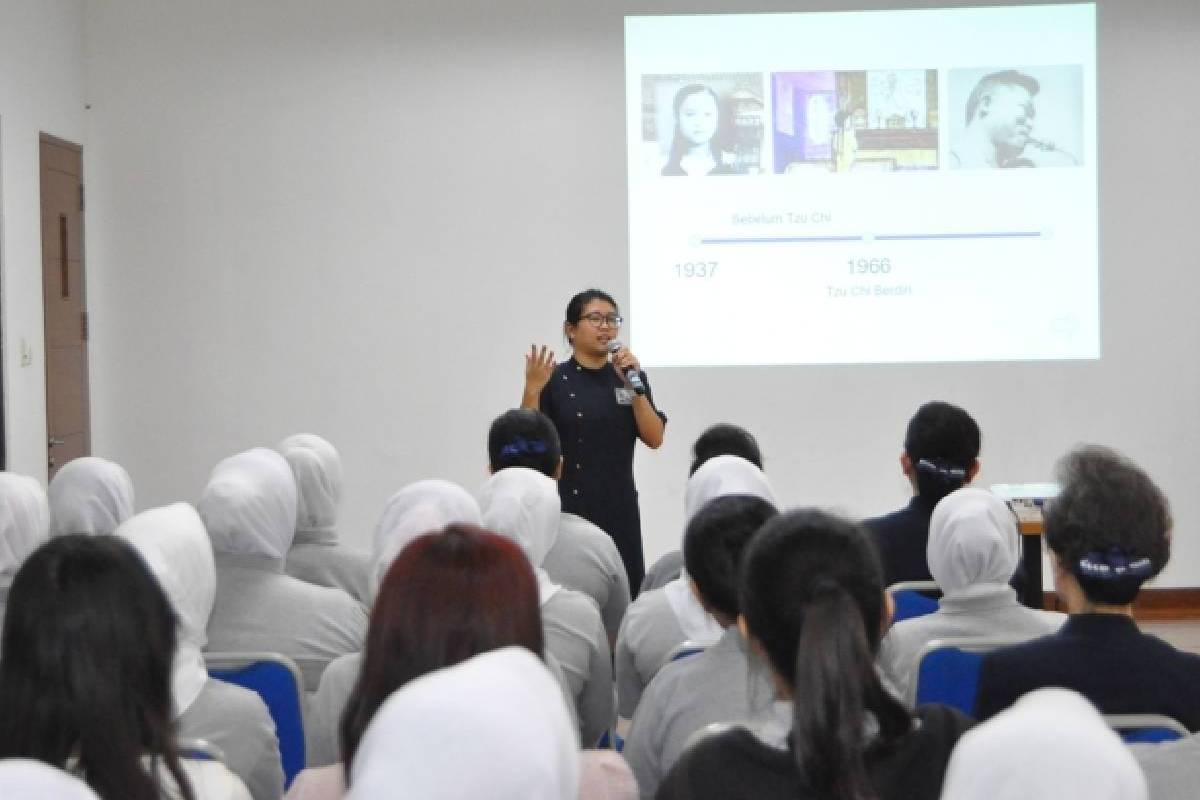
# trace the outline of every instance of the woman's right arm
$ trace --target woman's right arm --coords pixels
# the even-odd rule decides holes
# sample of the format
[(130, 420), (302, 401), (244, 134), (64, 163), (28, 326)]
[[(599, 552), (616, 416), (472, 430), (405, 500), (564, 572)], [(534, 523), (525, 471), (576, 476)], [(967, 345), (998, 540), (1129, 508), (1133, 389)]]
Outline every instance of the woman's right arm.
[(555, 366), (554, 353), (544, 346), (531, 345), (531, 352), (525, 356), (525, 379), (521, 407), (536, 410), (540, 409), (540, 395), (552, 376)]

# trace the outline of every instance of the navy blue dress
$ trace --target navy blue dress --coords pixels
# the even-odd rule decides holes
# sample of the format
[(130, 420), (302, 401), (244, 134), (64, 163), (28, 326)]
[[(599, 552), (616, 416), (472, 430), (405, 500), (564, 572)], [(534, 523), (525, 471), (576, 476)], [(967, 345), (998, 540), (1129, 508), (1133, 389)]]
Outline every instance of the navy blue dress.
[[(632, 404), (633, 396), (610, 363), (599, 369), (585, 368), (573, 358), (557, 365), (549, 382), (540, 395), (540, 408), (554, 423), (561, 440), (564, 463), (559, 488), (563, 511), (576, 514), (594, 523), (613, 538), (624, 564), (632, 591), (641, 585), (644, 569), (638, 498), (633, 472), (633, 457), (638, 437)], [(648, 398), (653, 402), (648, 380), (643, 372)], [(659, 411), (665, 424), (667, 418)]]

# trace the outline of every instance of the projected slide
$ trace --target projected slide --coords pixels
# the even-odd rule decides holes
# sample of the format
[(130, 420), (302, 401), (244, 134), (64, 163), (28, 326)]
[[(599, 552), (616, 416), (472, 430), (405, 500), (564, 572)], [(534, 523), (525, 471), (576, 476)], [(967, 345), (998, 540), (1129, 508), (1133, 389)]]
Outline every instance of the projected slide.
[(1081, 359), (1099, 358), (1097, 223), (1095, 5), (1071, 5), (837, 13), (626, 17), (627, 128), (632, 346), (647, 365), (731, 365)]

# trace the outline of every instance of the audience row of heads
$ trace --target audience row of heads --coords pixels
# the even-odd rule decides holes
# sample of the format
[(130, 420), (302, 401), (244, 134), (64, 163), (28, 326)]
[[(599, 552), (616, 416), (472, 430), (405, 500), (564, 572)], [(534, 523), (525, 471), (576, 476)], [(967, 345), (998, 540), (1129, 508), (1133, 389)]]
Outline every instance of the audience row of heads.
[[(140, 767), (140, 754), (150, 754), (183, 787), (170, 721), (205, 681), (202, 652), (216, 588), (214, 553), (284, 559), (296, 530), (332, 533), (341, 478), (336, 452), (316, 437), (305, 437), (297, 457), (259, 448), (225, 459), (214, 469), (196, 510), (182, 503), (115, 520), (115, 536), (64, 535), (21, 554), (19, 530), (48, 527), (47, 503), (36, 481), (1, 473), (0, 564), (21, 566), (3, 573), (8, 602), (0, 650), (0, 752), (24, 754), (57, 765), (75, 757), (101, 796), (158, 797), (157, 778)], [(881, 685), (874, 658), (891, 616), (878, 554), (863, 526), (838, 514), (811, 508), (784, 510), (764, 472), (757, 442), (737, 426), (721, 425), (699, 437), (685, 496), (684, 563), (698, 603), (724, 625), (737, 623), (784, 693), (807, 698), (795, 706), (792, 737), (798, 768), (820, 796), (857, 797), (868, 789), (864, 757), (869, 729), (884, 746), (912, 728), (912, 715)], [(490, 476), (477, 498), (451, 482), (428, 480), (409, 485), (387, 500), (373, 541), (378, 583), (361, 672), (339, 730), (351, 782), (368, 779), (357, 753), (390, 746), (369, 731), (400, 689), (439, 669), (508, 647), (544, 659), (540, 606), (558, 589), (540, 567), (557, 534), (560, 508), (554, 477), (561, 468), (561, 450), (552, 423), (537, 411), (515, 410), (499, 416), (488, 433)], [(1062, 491), (1047, 513), (1045, 537), (1059, 567), (1093, 604), (1127, 604), (1169, 558), (1171, 517), (1165, 496), (1139, 467), (1109, 449), (1087, 446), (1070, 453), (1058, 466)], [(948, 595), (973, 583), (1006, 583), (1016, 566), (1018, 542), (1015, 520), (1006, 505), (988, 492), (966, 486), (978, 469), (979, 429), (965, 412), (947, 404), (927, 404), (908, 425), (903, 461), (920, 497), (937, 495), (929, 537), (930, 567)], [(318, 488), (309, 500), (296, 484)]]

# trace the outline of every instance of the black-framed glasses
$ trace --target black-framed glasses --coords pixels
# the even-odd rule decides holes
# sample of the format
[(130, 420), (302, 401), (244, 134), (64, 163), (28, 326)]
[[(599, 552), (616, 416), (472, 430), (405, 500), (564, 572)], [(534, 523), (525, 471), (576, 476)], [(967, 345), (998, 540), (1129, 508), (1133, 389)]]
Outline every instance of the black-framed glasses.
[(598, 312), (594, 312), (581, 316), (581, 319), (586, 321), (593, 326), (598, 328), (606, 325), (609, 327), (616, 328), (621, 326), (624, 320), (620, 315), (614, 314), (602, 314)]

